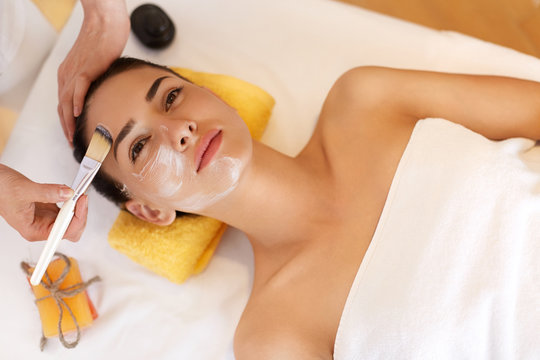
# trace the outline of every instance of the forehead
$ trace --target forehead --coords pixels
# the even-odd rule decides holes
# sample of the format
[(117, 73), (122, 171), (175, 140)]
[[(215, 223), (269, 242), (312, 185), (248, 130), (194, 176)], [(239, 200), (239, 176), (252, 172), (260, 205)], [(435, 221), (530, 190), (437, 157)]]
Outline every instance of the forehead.
[(138, 68), (132, 69), (116, 74), (105, 80), (93, 94), (88, 105), (87, 114), (87, 135), (91, 135), (91, 133), (96, 126), (101, 123), (110, 133), (115, 133), (115, 127), (124, 125), (133, 112), (139, 111), (144, 106), (148, 106), (145, 100), (146, 95), (153, 82), (159, 77), (168, 76), (175, 79), (180, 79), (174, 74), (165, 70), (148, 66), (143, 66)]
[[(127, 70), (112, 76), (104, 81), (101, 85), (95, 92), (92, 98), (93, 99), (103, 100), (104, 97), (116, 97), (124, 95), (129, 96), (136, 93), (147, 91), (149, 87), (156, 78), (167, 76), (173, 78), (179, 78), (172, 73), (163, 69), (147, 66), (143, 66), (138, 68)], [(129, 89), (129, 92), (124, 92)]]

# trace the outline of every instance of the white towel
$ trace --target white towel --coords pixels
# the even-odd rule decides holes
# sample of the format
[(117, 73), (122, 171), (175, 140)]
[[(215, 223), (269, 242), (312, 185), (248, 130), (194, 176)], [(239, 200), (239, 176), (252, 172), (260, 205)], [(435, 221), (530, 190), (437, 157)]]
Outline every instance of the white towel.
[(342, 317), (335, 344), (335, 359), (540, 359), (540, 173), (538, 169), (540, 158), (534, 141), (527, 139), (511, 139), (497, 142), (489, 140), (459, 125), (440, 119), (425, 119), (417, 124), (396, 173), (377, 229), (351, 289)]

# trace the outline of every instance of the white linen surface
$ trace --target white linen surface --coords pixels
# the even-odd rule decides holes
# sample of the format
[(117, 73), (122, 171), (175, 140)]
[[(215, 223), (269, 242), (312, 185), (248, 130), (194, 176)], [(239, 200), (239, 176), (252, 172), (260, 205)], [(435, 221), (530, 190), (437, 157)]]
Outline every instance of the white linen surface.
[[(451, 32), (439, 32), (328, 0), (279, 0), (263, 1), (241, 0), (156, 0), (169, 13), (177, 27), (177, 35), (171, 47), (162, 51), (146, 50), (132, 37), (123, 53), (161, 63), (236, 76), (261, 86), (276, 98), (276, 108), (262, 141), (288, 154), (296, 154), (308, 140), (325, 96), (335, 79), (352, 66), (375, 65), (471, 73), (505, 74), (540, 80), (540, 61), (535, 58)], [(182, 285), (175, 285), (134, 263), (108, 246), (105, 238), (119, 210), (91, 190), (87, 229), (78, 244), (63, 242), (59, 250), (79, 260), (83, 277), (88, 278), (99, 273), (103, 281), (90, 287), (89, 292), (100, 315), (92, 327), (84, 331), (80, 344), (75, 349), (67, 350), (53, 339), (41, 355), (38, 349), (40, 326), (32, 295), (19, 265), (20, 260), (36, 261), (43, 246), (26, 242), (1, 219), (0, 234), (3, 250), (0, 254), (0, 275), (3, 292), (0, 309), (2, 333), (0, 340), (0, 358), (26, 359), (38, 356), (43, 359), (220, 359), (232, 357), (232, 340), (235, 327), (249, 294), (252, 275), (252, 253), (245, 236), (235, 229), (228, 229), (207, 271)], [(36, 181), (70, 184), (78, 167), (63, 136), (56, 113), (57, 99), (56, 71), (77, 36), (83, 16), (82, 7), (78, 4), (45, 63), (23, 110), (1, 160)], [(127, 1), (130, 11), (143, 1)]]
[(56, 32), (37, 7), (31, 0), (0, 0), (0, 96), (13, 92), (17, 90), (16, 86), (27, 79), (38, 75), (41, 65), (52, 48), (57, 38)]
[(540, 155), (534, 141), (527, 139), (511, 139), (499, 142), (492, 141), (457, 124), (441, 119), (425, 119), (417, 124), (400, 163), (376, 231), (358, 272), (345, 306), (335, 345), (334, 360), (372, 359), (540, 359), (540, 308), (540, 195)]

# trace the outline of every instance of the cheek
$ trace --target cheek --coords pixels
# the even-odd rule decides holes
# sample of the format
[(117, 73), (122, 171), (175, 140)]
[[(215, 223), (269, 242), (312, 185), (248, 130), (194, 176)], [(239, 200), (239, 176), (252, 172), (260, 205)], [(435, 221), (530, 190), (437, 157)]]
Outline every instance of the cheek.
[(196, 183), (188, 184), (189, 190), (186, 191), (186, 195), (174, 202), (175, 208), (186, 212), (197, 212), (205, 209), (222, 199), (235, 189), (238, 184), (243, 169), (245, 165), (240, 159), (229, 157), (224, 157), (215, 161), (204, 169), (204, 174), (196, 179)]
[(148, 161), (142, 169), (138, 172), (133, 172), (131, 175), (139, 189), (144, 192), (147, 197), (157, 197), (161, 199), (169, 199), (182, 190), (184, 183), (189, 182), (190, 173), (184, 157), (167, 147), (161, 146), (154, 157)]

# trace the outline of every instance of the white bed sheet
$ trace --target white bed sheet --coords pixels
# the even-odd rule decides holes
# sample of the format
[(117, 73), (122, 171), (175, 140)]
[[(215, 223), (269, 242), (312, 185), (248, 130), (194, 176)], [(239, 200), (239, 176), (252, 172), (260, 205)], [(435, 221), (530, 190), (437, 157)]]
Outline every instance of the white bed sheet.
[[(540, 60), (511, 50), (451, 32), (439, 32), (329, 0), (275, 0), (263, 1), (241, 0), (156, 0), (171, 16), (177, 26), (177, 35), (171, 47), (162, 51), (146, 50), (132, 35), (123, 54), (149, 59), (155, 62), (236, 76), (261, 86), (276, 98), (276, 107), (262, 141), (288, 154), (296, 154), (308, 140), (325, 96), (335, 79), (349, 68), (361, 65), (374, 65), (468, 73), (503, 74), (540, 81)], [(0, 219), (0, 283), (4, 290), (0, 302), (1, 335), (0, 340), (0, 359), (29, 359), (38, 356), (42, 359), (232, 359), (232, 341), (235, 327), (249, 294), (252, 277), (252, 254), (248, 241), (242, 233), (234, 229), (228, 230), (207, 270), (182, 285), (175, 285), (134, 263), (107, 245), (107, 234), (119, 211), (91, 189), (87, 229), (78, 244), (63, 242), (59, 250), (78, 259), (84, 278), (99, 274), (104, 281), (91, 286), (89, 292), (100, 315), (92, 327), (84, 330), (80, 343), (75, 349), (67, 350), (53, 338), (43, 353), (39, 353), (40, 324), (33, 297), (19, 265), (21, 260), (36, 261), (43, 245), (25, 241)], [(1, 160), (36, 181), (70, 184), (78, 167), (63, 136), (56, 113), (57, 97), (56, 71), (77, 36), (83, 16), (82, 7), (78, 4), (37, 78)], [(128, 0), (129, 11), (144, 1)]]

